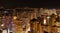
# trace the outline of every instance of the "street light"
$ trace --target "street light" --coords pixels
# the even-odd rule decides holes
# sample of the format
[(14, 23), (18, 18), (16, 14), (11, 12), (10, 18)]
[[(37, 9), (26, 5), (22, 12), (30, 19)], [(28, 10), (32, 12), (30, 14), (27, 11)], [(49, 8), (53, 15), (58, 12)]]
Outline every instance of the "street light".
[(2, 31), (4, 28), (5, 30), (5, 28), (4, 24), (1, 24)]
[(1, 24), (2, 28), (4, 25), (5, 24)]
[(13, 18), (14, 20), (17, 19), (17, 16), (14, 16)]
[(47, 19), (51, 18), (49, 17), (48, 15)]

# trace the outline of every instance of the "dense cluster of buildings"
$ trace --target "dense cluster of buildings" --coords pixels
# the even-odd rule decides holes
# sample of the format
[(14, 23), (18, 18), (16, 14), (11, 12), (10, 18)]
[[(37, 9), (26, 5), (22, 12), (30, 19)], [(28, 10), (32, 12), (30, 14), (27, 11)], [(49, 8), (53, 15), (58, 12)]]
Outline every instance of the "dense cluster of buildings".
[[(25, 32), (28, 33), (29, 32), (29, 33), (43, 33), (45, 30), (46, 32), (51, 33), (51, 32), (58, 33), (59, 31), (58, 29), (60, 29), (59, 27), (60, 27), (59, 23), (60, 23), (60, 10), (59, 9), (47, 9), (47, 8), (29, 8), (29, 7), (25, 7), (26, 8), (4, 9), (4, 8), (2, 8), (0, 9), (0, 16), (4, 20), (4, 18), (6, 18), (5, 21), (3, 21), (3, 23), (2, 23), (2, 21), (1, 22), (2, 24), (3, 24), (7, 22), (8, 25), (8, 22), (12, 22), (10, 25), (4, 26), (4, 28), (2, 28), (0, 27), (1, 29), (9, 28), (9, 29), (7, 29), (9, 33), (9, 29), (10, 29), (10, 31), (13, 31), (13, 33), (25, 33)], [(13, 24), (13, 27), (10, 26), (11, 25)], [(14, 28), (11, 30), (10, 28)], [(11, 19), (8, 19), (11, 18)], [(9, 26), (9, 27), (6, 27)], [(5, 22), (5, 21), (7, 21)], [(9, 20), (10, 20), (10, 21)], [(6, 25), (6, 24), (5, 25)]]

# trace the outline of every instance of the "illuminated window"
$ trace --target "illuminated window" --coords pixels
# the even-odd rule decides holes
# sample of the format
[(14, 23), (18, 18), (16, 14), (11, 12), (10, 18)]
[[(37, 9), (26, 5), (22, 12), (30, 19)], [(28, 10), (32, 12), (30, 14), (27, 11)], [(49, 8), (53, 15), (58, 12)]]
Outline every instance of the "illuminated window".
[(44, 24), (46, 24), (46, 19), (44, 19)]

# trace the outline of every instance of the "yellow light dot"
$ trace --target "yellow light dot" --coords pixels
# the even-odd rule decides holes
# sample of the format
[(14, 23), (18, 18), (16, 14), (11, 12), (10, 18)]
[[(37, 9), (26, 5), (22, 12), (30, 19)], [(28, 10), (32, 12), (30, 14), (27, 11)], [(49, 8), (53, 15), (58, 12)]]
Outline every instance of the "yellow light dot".
[(3, 26), (4, 26), (4, 24), (0, 25)]
[(17, 19), (16, 15), (15, 17), (14, 15), (13, 19)]

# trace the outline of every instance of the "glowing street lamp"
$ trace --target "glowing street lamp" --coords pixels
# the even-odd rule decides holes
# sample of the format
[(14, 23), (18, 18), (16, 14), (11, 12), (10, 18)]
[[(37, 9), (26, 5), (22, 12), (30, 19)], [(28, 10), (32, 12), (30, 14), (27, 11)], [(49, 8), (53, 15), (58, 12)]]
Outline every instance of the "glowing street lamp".
[(49, 17), (48, 15), (47, 19), (51, 18)]
[(17, 19), (17, 16), (14, 16), (13, 19)]
[(5, 24), (0, 25), (3, 27), (4, 25)]

